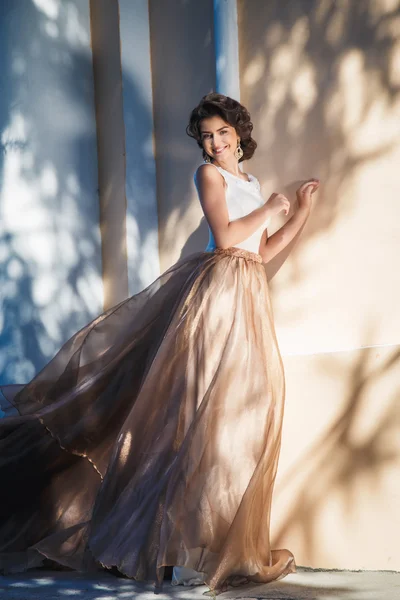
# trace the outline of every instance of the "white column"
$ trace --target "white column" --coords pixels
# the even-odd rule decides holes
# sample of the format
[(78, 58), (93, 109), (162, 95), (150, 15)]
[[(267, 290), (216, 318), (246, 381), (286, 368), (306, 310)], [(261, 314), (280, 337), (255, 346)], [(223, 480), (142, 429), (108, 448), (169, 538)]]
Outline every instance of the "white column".
[(216, 64), (216, 91), (240, 101), (239, 64), (239, 51), (238, 34), (237, 11), (237, 4), (236, 0), (214, 0), (214, 28), (215, 42)]
[(127, 212), (126, 216), (129, 294), (133, 294), (141, 290), (153, 281), (160, 274), (158, 238), (158, 214), (156, 188), (156, 176), (153, 137), (153, 111), (148, 0), (119, 0), (120, 21), (121, 57), (123, 92), (123, 107), (125, 130), (126, 156), (126, 190)]

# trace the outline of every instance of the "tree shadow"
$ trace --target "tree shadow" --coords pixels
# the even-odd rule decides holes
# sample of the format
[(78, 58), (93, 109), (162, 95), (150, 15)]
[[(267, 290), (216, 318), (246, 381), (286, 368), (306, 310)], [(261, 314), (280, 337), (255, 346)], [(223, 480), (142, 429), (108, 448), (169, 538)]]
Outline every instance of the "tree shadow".
[[(383, 363), (371, 370), (370, 363), (374, 349), (365, 348), (360, 351), (359, 356), (348, 376), (348, 392), (341, 411), (328, 428), (313, 442), (308, 451), (298, 458), (277, 486), (275, 497), (277, 502), (286, 488), (297, 482), (296, 489), (283, 523), (275, 533), (275, 544), (279, 545), (283, 538), (287, 539), (296, 532), (300, 534), (302, 554), (310, 565), (315, 566), (318, 541), (322, 536), (319, 520), (321, 512), (334, 495), (339, 495), (347, 519), (351, 520), (357, 510), (359, 490), (361, 483), (372, 498), (378, 489), (387, 467), (398, 463), (399, 457), (394, 445), (389, 440), (398, 438), (400, 426), (400, 415), (398, 408), (400, 389), (393, 390), (391, 398), (387, 401), (374, 422), (374, 426), (359, 439), (356, 432), (357, 425), (366, 409), (368, 388), (398, 369), (400, 358), (400, 351), (396, 348)], [(344, 377), (340, 362), (333, 357), (322, 356), (319, 361), (321, 369), (326, 370), (331, 378)]]
[[(344, 192), (349, 189), (360, 167), (388, 155), (398, 144), (396, 117), (400, 95), (400, 83), (395, 66), (398, 31), (396, 27), (400, 13), (399, 3), (368, 3), (303, 0), (260, 2), (256, 0), (241, 0), (238, 4), (239, 14), (240, 58), (243, 98), (259, 126), (255, 134), (260, 146), (251, 164), (266, 186), (289, 190), (294, 180), (317, 176), (322, 183), (312, 217), (298, 242), (299, 246), (308, 244), (313, 237), (331, 229), (340, 215), (353, 209), (351, 196), (343, 202)], [(302, 278), (302, 269), (295, 251), (289, 259), (291, 280), (295, 282)], [(393, 118), (393, 128), (384, 127), (377, 114)]]
[[(95, 122), (92, 55), (89, 43), (89, 7), (82, 7), (78, 0), (46, 5), (33, 0), (23, 5), (9, 0), (1, 5), (1, 38), (3, 75), (7, 83), (0, 99), (0, 124), (2, 133), (0, 231), (0, 280), (2, 287), (2, 309), (3, 325), (1, 333), (0, 382), (4, 384), (28, 381), (51, 359), (66, 340), (102, 312), (101, 247), (99, 216), (96, 127)], [(126, 71), (123, 82), (125, 103), (124, 117), (134, 139), (128, 140), (128, 149), (131, 153), (127, 174), (127, 193), (134, 198), (127, 209), (127, 217), (136, 233), (130, 243), (137, 255), (129, 273), (133, 294), (149, 284), (147, 252), (155, 233), (148, 202), (154, 167), (148, 151), (152, 107), (146, 104), (137, 81)], [(133, 160), (134, 151), (144, 156), (140, 164)], [(138, 122), (136, 128), (131, 129), (134, 117)]]
[[(322, 184), (311, 218), (287, 262), (284, 294), (288, 294), (288, 284), (294, 292), (307, 275), (303, 262), (305, 254), (297, 250), (322, 240), (330, 246), (330, 261), (337, 261), (337, 249), (331, 235), (341, 219), (350, 218), (355, 207), (356, 195), (351, 193), (363, 168), (371, 168), (390, 157), (395, 170), (394, 150), (398, 148), (400, 81), (398, 75), (398, 55), (400, 2), (362, 3), (306, 0), (282, 2), (276, 1), (241, 0), (238, 4), (239, 14), (240, 57), (243, 99), (258, 126), (254, 136), (260, 145), (250, 167), (271, 192), (275, 188), (285, 190), (294, 195), (294, 181), (311, 176), (320, 177)], [(385, 469), (398, 461), (398, 451), (388, 443), (398, 431), (398, 389), (392, 389), (372, 429), (365, 428), (365, 437), (359, 442), (354, 436), (354, 429), (365, 410), (365, 396), (370, 385), (394, 372), (400, 357), (397, 348), (383, 365), (371, 371), (367, 362), (373, 350), (360, 349), (358, 361), (346, 378), (347, 392), (341, 414), (304, 455), (295, 459), (294, 464), (277, 487), (275, 498), (279, 503), (280, 493), (293, 487), (295, 491), (283, 523), (277, 530), (275, 542), (278, 546), (300, 533), (302, 555), (311, 565), (317, 558), (317, 542), (321, 537), (321, 514), (334, 492), (338, 493), (350, 519), (357, 507), (357, 494), (360, 481), (372, 495), (380, 487)], [(330, 353), (328, 358), (319, 357), (321, 368), (337, 378), (345, 377), (336, 354)], [(310, 311), (310, 302), (299, 299), (292, 312), (286, 310), (284, 317), (286, 324), (292, 317), (298, 324), (302, 312)], [(372, 192), (364, 200), (370, 203), (378, 201)], [(279, 282), (273, 279), (272, 292), (278, 292)], [(319, 281), (316, 275), (312, 288), (317, 292)], [(368, 266), (365, 261), (359, 265), (367, 273)]]
[[(87, 600), (121, 600), (134, 596), (155, 593), (152, 584), (148, 584), (110, 575), (100, 571), (94, 574), (83, 574), (65, 571), (59, 574), (49, 570), (38, 570), (27, 573), (2, 577), (3, 598), (13, 600), (22, 596), (27, 600), (36, 600), (39, 594), (43, 599), (64, 596), (83, 597)], [(369, 593), (374, 598), (390, 599), (395, 597), (398, 573), (389, 579), (380, 579), (381, 573), (375, 573), (371, 581), (366, 574), (348, 573), (345, 578), (345, 583), (341, 581), (342, 573), (331, 572), (331, 583), (327, 585), (326, 576), (322, 582), (318, 573), (310, 573), (300, 569), (297, 574), (267, 585), (249, 585), (232, 588), (220, 595), (221, 600), (228, 598), (264, 598), (280, 600), (322, 600), (334, 597), (348, 600), (361, 598), (361, 594)], [(166, 598), (188, 600), (201, 597), (208, 588), (204, 586), (187, 587), (181, 586), (173, 586), (165, 581), (162, 588), (162, 596)]]
[(53, 356), (62, 343), (101, 310), (100, 250), (97, 186), (96, 136), (93, 105), (92, 64), (85, 23), (85, 9), (81, 13), (76, 0), (71, 0), (62, 6), (31, 2), (23, 3), (8, 1), (2, 3), (1, 25), (2, 69), (7, 83), (2, 89), (0, 125), (2, 134), (0, 232), (2, 307), (3, 324), (0, 343), (4, 350), (0, 366), (0, 380), (4, 383), (27, 381)]

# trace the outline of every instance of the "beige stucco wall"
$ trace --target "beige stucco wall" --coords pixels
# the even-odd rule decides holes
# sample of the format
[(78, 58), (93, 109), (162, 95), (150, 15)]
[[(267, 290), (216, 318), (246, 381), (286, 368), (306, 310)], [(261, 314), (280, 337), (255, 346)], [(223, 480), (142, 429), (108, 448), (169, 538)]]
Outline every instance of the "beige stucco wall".
[(400, 4), (398, 0), (352, 1), (245, 0), (239, 2), (240, 55), (242, 100), (251, 112), (259, 147), (252, 163), (245, 166), (261, 179), (265, 196), (282, 189), (293, 196), (296, 181), (315, 175), (321, 179), (321, 189), (312, 217), (296, 250), (271, 282), (278, 337), (284, 358), (287, 378), (287, 399), (282, 451), (272, 517), (275, 543), (292, 549), (300, 565), (337, 568), (400, 569), (399, 533), (400, 467), (400, 270), (397, 265), (400, 248), (400, 31)]

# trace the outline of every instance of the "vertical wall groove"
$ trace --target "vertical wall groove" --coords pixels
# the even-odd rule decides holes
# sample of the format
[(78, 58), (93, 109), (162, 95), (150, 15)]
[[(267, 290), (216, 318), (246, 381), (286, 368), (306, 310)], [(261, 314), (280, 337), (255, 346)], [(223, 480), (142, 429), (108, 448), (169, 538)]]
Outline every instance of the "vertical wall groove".
[(106, 0), (90, 0), (90, 7), (96, 116), (99, 177), (99, 193), (104, 291), (104, 309), (112, 306), (126, 298), (128, 294), (127, 252), (126, 239), (125, 155), (125, 131), (123, 115), (122, 81), (121, 64), (118, 2), (110, 2)]

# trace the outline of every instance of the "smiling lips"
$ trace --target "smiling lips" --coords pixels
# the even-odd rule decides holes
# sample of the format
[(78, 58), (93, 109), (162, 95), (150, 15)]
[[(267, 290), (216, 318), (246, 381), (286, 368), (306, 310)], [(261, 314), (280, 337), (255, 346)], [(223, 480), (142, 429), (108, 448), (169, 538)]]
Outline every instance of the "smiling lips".
[(214, 153), (217, 154), (221, 154), (227, 147), (227, 146), (221, 149), (215, 150), (214, 149)]

